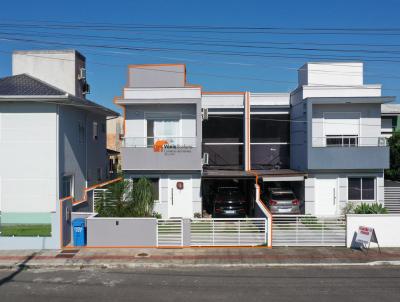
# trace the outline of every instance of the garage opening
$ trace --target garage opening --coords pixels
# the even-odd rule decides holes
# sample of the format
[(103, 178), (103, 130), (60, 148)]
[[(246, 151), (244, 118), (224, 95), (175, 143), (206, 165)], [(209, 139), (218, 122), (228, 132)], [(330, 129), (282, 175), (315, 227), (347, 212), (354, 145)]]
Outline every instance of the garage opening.
[(219, 177), (217, 178), (202, 178), (202, 185), (203, 215), (204, 218), (237, 218), (254, 217), (255, 197), (255, 177)]
[(273, 215), (296, 214), (305, 214), (304, 191), (304, 179), (305, 175), (277, 175), (269, 174), (267, 175), (262, 175), (259, 180), (259, 183), (261, 191), (260, 195), (262, 200), (269, 209)]

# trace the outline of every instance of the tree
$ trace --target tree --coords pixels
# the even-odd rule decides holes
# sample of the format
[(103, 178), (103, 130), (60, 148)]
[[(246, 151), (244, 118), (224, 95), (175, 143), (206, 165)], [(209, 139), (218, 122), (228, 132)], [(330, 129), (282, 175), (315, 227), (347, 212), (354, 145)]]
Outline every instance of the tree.
[(390, 149), (390, 167), (389, 169), (385, 171), (385, 176), (389, 179), (396, 180), (400, 180), (400, 131), (397, 131), (393, 133), (392, 137), (390, 137), (388, 141)]
[(143, 177), (135, 181), (124, 180), (110, 185), (95, 206), (96, 211), (100, 217), (152, 217), (153, 213), (154, 199), (154, 190), (151, 181)]

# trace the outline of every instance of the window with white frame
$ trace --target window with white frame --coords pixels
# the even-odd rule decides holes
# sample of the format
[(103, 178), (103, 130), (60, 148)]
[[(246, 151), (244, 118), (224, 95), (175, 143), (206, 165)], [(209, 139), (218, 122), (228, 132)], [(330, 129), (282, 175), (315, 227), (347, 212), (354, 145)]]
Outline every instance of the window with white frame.
[(375, 200), (376, 193), (375, 192), (375, 178), (373, 177), (350, 177), (352, 178), (348, 178), (348, 200), (353, 201), (371, 201)]
[(325, 140), (325, 146), (345, 146), (350, 147), (359, 145), (360, 125), (360, 113), (356, 112), (324, 112), (323, 115), (324, 116), (323, 123), (323, 129)]
[(162, 117), (155, 114), (146, 115), (147, 127), (147, 147), (152, 147), (156, 141), (163, 140), (167, 141), (170, 144), (175, 144), (179, 143), (178, 140), (180, 136), (180, 120), (178, 116), (174, 115), (169, 115)]

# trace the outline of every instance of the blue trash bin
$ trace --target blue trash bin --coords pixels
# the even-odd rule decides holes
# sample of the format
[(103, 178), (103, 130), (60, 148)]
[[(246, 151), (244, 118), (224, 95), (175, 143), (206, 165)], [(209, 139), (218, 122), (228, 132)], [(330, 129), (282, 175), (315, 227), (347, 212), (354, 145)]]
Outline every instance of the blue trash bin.
[(85, 246), (86, 244), (85, 219), (83, 218), (77, 218), (72, 221), (73, 232), (73, 238), (74, 246)]

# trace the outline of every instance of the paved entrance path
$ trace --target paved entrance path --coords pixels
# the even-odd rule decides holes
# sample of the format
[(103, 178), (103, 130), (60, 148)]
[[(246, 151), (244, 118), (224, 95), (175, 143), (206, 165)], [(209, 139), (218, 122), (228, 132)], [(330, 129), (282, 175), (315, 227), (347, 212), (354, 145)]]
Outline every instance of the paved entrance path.
[(200, 248), (166, 249), (129, 248), (111, 249), (99, 249), (85, 248), (78, 250), (68, 250), (62, 251), (58, 250), (28, 251), (0, 251), (0, 268), (9, 268), (18, 266), (54, 268), (69, 267), (128, 267), (195, 266), (257, 266), (280, 265), (316, 265), (325, 264), (329, 265), (368, 264), (390, 264), (400, 265), (400, 248), (384, 249), (379, 253), (377, 249), (372, 249), (367, 253), (361, 251), (335, 247), (309, 247), (305, 248), (293, 247), (279, 247), (277, 248)]

